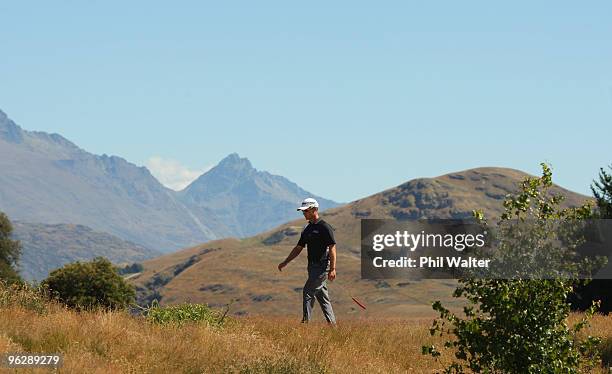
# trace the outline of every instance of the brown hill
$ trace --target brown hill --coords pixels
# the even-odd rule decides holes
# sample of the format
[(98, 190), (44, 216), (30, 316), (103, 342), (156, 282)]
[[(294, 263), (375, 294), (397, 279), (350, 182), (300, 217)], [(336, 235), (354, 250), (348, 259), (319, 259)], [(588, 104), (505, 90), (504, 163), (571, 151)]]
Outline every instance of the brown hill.
[[(455, 284), (453, 280), (427, 280), (416, 282), (403, 282), (399, 280), (373, 281), (360, 279), (360, 218), (395, 218), (399, 219), (436, 218), (470, 218), (472, 209), (482, 209), (490, 220), (498, 218), (503, 210), (502, 202), (505, 195), (517, 191), (520, 182), (528, 175), (518, 170), (491, 167), (473, 169), (432, 178), (415, 179), (398, 186), (323, 213), (322, 217), (334, 227), (338, 246), (338, 278), (329, 288), (339, 318), (363, 316), (374, 317), (432, 315), (431, 302), (437, 299), (445, 300), (448, 305), (459, 307), (460, 303), (450, 296)], [(233, 301), (232, 312), (239, 314), (255, 314), (301, 316), (301, 288), (305, 280), (305, 253), (295, 260), (281, 273), (275, 268), (296, 243), (305, 221), (300, 218), (256, 236), (242, 240), (232, 239), (217, 240), (144, 262), (144, 272), (131, 279), (139, 290), (140, 299), (144, 302), (160, 296), (163, 305), (187, 301), (208, 303), (213, 306), (221, 306)], [(584, 202), (588, 197), (555, 186), (553, 190), (566, 196), (565, 205), (575, 206)], [(356, 296), (367, 304), (367, 311), (362, 313), (351, 301), (351, 296)]]

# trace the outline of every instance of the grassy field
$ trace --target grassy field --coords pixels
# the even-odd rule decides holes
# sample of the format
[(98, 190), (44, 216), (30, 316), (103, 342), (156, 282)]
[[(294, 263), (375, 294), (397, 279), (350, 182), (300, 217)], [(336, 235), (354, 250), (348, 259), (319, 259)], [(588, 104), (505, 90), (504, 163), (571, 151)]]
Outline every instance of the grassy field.
[[(381, 319), (356, 319), (341, 321), (335, 329), (321, 323), (301, 324), (294, 319), (253, 317), (232, 319), (222, 328), (199, 324), (188, 324), (181, 327), (152, 325), (140, 317), (134, 317), (124, 312), (74, 312), (56, 304), (42, 303), (38, 300), (10, 298), (0, 292), (0, 352), (61, 352), (66, 360), (59, 372), (68, 373), (203, 373), (222, 373), (226, 372), (247, 373), (431, 373), (441, 369), (451, 359), (447, 355), (438, 362), (420, 354), (422, 344), (441, 344), (441, 339), (429, 336), (430, 318), (419, 318), (404, 320)], [(607, 338), (602, 346), (608, 356), (612, 350), (612, 317), (597, 315), (587, 333)], [(596, 373), (607, 373), (609, 369), (597, 368)], [(40, 368), (30, 372), (49, 372)], [(581, 315), (571, 315), (571, 322)]]

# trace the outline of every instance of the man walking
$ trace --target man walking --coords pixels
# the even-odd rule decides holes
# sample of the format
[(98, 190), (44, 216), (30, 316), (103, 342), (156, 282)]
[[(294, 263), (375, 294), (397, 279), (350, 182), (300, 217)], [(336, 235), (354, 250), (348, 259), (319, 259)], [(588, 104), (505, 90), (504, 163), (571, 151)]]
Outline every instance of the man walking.
[(308, 253), (308, 278), (303, 289), (303, 315), (302, 322), (305, 323), (311, 320), (315, 298), (319, 303), (328, 323), (335, 324), (336, 320), (330, 300), (327, 285), (327, 279), (333, 281), (336, 276), (336, 244), (332, 227), (318, 216), (319, 203), (313, 198), (306, 198), (297, 210), (303, 212), (305, 219), (309, 222), (302, 232), (299, 241), (285, 260), (278, 265), (279, 272), (291, 261), (298, 256), (306, 245)]

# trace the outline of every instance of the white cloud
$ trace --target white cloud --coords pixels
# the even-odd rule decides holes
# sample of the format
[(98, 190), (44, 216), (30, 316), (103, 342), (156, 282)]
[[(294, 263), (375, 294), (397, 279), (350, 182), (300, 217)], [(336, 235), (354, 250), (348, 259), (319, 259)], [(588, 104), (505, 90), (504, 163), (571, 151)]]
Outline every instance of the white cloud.
[(155, 177), (165, 186), (176, 191), (179, 191), (183, 189), (211, 167), (200, 170), (192, 170), (180, 164), (178, 161), (170, 159), (165, 159), (158, 156), (154, 156), (147, 159), (146, 166)]

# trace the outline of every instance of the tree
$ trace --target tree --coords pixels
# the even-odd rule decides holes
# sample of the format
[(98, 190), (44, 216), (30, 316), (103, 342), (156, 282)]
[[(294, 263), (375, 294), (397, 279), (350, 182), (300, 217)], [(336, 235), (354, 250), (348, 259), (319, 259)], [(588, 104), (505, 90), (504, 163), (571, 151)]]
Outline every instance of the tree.
[(77, 309), (89, 309), (99, 307), (118, 309), (124, 308), (134, 301), (135, 295), (134, 288), (126, 282), (117, 272), (112, 264), (105, 258), (99, 257), (89, 262), (77, 262), (69, 264), (50, 273), (49, 277), (41, 283), (48, 287), (52, 295), (57, 296), (59, 300), (68, 306)]
[[(598, 213), (598, 217), (605, 219), (612, 219), (612, 175), (607, 173), (603, 168), (600, 168), (599, 181), (593, 181), (593, 184), (591, 186), (591, 190), (593, 194), (597, 201)], [(612, 164), (608, 167), (612, 170)]]
[[(587, 309), (594, 301), (601, 301), (600, 312), (608, 314), (612, 309), (612, 280), (606, 279), (596, 279), (587, 284), (577, 287), (574, 292), (570, 295), (570, 301), (573, 309), (583, 310)], [(612, 219), (612, 175), (607, 173), (603, 168), (600, 168), (599, 181), (594, 180), (591, 186), (591, 190), (596, 200), (597, 209), (595, 213), (595, 217), (603, 219)], [(612, 164), (608, 167), (612, 170)]]
[[(594, 305), (581, 321), (571, 327), (566, 324), (570, 310), (567, 297), (578, 280), (570, 278), (554, 277), (546, 279), (530, 279), (520, 276), (512, 278), (461, 278), (453, 296), (466, 298), (468, 305), (463, 310), (465, 317), (453, 314), (438, 301), (433, 303), (433, 307), (441, 316), (433, 322), (430, 334), (450, 337), (443, 346), (454, 349), (456, 361), (445, 369), (445, 373), (463, 373), (465, 368), (478, 373), (578, 373), (581, 367), (594, 365), (597, 357), (596, 350), (597, 338), (590, 337), (582, 338), (578, 333), (588, 324), (588, 320), (595, 311)], [(591, 208), (587, 203), (580, 208), (560, 209), (563, 196), (550, 194), (548, 190), (552, 185), (552, 174), (548, 165), (542, 164), (542, 178), (526, 178), (517, 194), (508, 196), (504, 202), (505, 212), (498, 223), (500, 228), (498, 233), (501, 251), (518, 251), (522, 263), (539, 254), (522, 252), (526, 249), (542, 246), (548, 251), (547, 256), (559, 253), (551, 243), (558, 243), (559, 237), (556, 230), (548, 229), (551, 222), (571, 223), (591, 216)], [(441, 353), (435, 346), (423, 346), (423, 353), (438, 357)], [(483, 213), (475, 211), (474, 215), (486, 225)]]
[(0, 280), (11, 283), (22, 281), (15, 269), (18, 261), (21, 250), (20, 242), (16, 240), (12, 240), (10, 236), (13, 230), (12, 224), (6, 214), (0, 212)]

